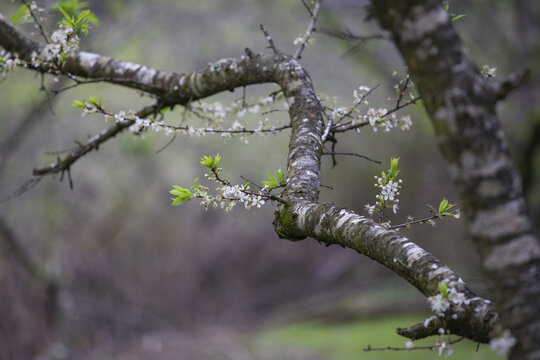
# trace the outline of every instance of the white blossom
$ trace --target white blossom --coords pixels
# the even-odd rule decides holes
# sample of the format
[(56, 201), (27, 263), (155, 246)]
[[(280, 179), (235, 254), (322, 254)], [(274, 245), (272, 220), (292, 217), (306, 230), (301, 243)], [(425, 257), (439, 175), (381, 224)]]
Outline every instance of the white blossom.
[(370, 216), (373, 215), (373, 214), (375, 210), (375, 205), (366, 204), (364, 207), (366, 211), (367, 211)]
[(431, 308), (434, 313), (439, 316), (443, 316), (445, 311), (449, 309), (450, 306), (450, 302), (441, 294), (439, 294), (434, 296), (428, 297), (428, 301)]
[(499, 354), (499, 355), (504, 356), (508, 355), (512, 347), (516, 344), (517, 340), (511, 336), (511, 332), (508, 330), (504, 330), (503, 336), (491, 339), (489, 344), (491, 349)]
[(442, 337), (436, 340), (434, 348), (439, 351), (438, 352), (439, 357), (440, 356), (444, 355), (446, 357), (452, 355), (453, 351), (450, 344), (448, 344)]

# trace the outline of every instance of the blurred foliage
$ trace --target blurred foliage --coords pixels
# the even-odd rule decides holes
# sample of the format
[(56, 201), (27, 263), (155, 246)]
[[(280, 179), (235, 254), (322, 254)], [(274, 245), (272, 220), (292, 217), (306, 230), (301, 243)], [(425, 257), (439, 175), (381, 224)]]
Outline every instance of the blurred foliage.
[[(364, 320), (356, 322), (341, 324), (330, 324), (300, 323), (270, 328), (258, 333), (255, 340), (259, 348), (273, 349), (286, 348), (294, 348), (299, 352), (308, 350), (312, 353), (320, 354), (321, 358), (329, 360), (348, 360), (358, 358), (369, 360), (398, 359), (408, 360), (441, 359), (436, 351), (425, 350), (399, 351), (388, 350), (384, 351), (363, 351), (370, 345), (374, 348), (383, 348), (388, 346), (405, 348), (405, 339), (395, 334), (396, 324), (408, 325), (416, 323), (421, 316), (408, 315), (404, 316), (383, 317), (373, 320)], [(457, 360), (472, 360), (503, 359), (503, 357), (494, 354), (487, 345), (481, 345), (477, 351), (477, 343), (465, 340), (452, 346), (454, 351), (450, 358)], [(414, 342), (416, 346), (433, 346), (434, 340), (430, 338)], [(273, 359), (282, 359), (278, 351)]]

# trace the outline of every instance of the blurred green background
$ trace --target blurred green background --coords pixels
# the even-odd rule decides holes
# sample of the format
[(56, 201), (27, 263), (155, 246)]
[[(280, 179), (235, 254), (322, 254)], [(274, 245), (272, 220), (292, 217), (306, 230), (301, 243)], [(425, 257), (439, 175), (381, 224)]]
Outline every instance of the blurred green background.
[[(399, 352), (362, 352), (364, 347), (404, 346), (405, 339), (395, 335), (395, 328), (409, 326), (430, 315), (425, 299), (395, 274), (348, 249), (321, 246), (311, 239), (295, 243), (277, 238), (272, 226), (273, 205), (250, 211), (239, 208), (228, 214), (215, 210), (206, 211), (196, 203), (171, 208), (168, 192), (173, 184), (187, 186), (204, 174), (199, 157), (220, 152), (225, 175), (233, 182), (241, 182), (240, 175), (258, 181), (280, 168), (285, 169), (289, 134), (251, 138), (247, 145), (235, 138), (226, 143), (219, 137), (192, 138), (179, 136), (164, 150), (156, 154), (171, 139), (159, 134), (145, 133), (143, 140), (124, 133), (77, 162), (71, 171), (75, 189), (57, 177), (45, 177), (35, 188), (0, 206), (0, 216), (11, 227), (43, 275), (39, 279), (26, 273), (5, 243), (0, 243), (0, 354), (2, 359), (29, 359), (38, 356), (84, 359), (373, 359), (402, 358), (429, 359), (439, 356), (431, 351)], [(81, 49), (169, 71), (189, 72), (225, 57), (239, 57), (247, 46), (254, 52), (269, 51), (258, 24), (264, 24), (281, 52), (294, 53), (293, 39), (306, 29), (310, 17), (299, 0), (155, 0), (96, 0), (88, 3), (101, 22), (81, 43)], [(84, 141), (108, 126), (100, 116), (81, 117), (72, 100), (102, 94), (110, 111), (137, 109), (153, 102), (147, 95), (108, 84), (86, 84), (54, 97), (49, 107), (39, 74), (19, 69), (0, 83), (0, 196), (9, 195), (31, 177), (32, 168), (54, 162), (57, 156), (44, 153), (74, 147), (74, 141)], [(364, 214), (364, 204), (374, 201), (373, 176), (388, 168), (390, 157), (399, 156), (403, 184), (399, 213), (390, 219), (402, 223), (408, 214), (417, 217), (428, 215), (426, 204), (437, 204), (445, 196), (452, 204), (458, 201), (435, 143), (432, 128), (420, 104), (400, 111), (414, 118), (411, 131), (374, 132), (368, 129), (340, 136), (337, 151), (360, 153), (383, 162), (382, 166), (356, 158), (340, 157), (334, 168), (330, 158), (323, 158), (322, 183), (321, 201), (332, 201)], [(477, 65), (496, 66), (499, 79), (522, 65), (532, 70), (531, 80), (498, 109), (514, 156), (530, 178), (526, 193), (535, 219), (539, 214), (538, 155), (523, 161), (531, 135), (539, 122), (538, 23), (539, 4), (534, 1), (451, 1), (453, 12), (467, 14), (455, 24)], [(391, 42), (383, 39), (351, 44), (319, 32), (301, 59), (319, 93), (336, 97), (339, 105), (350, 105), (355, 87), (381, 85), (370, 98), (370, 107), (392, 107), (393, 85), (406, 70)], [(448, 264), (479, 294), (489, 297), (474, 250), (466, 235), (463, 221), (443, 220), (435, 227), (421, 225), (402, 232)], [(317, 28), (330, 30), (347, 29), (358, 35), (382, 34), (376, 23), (366, 20), (365, 1), (337, 0), (325, 2)], [(463, 342), (454, 346), (455, 359), (490, 359), (496, 356), (485, 347)], [(247, 87), (247, 98), (266, 95), (277, 88), (271, 84)], [(228, 102), (242, 97), (242, 89), (206, 100)], [(18, 1), (1, 4), (0, 11), (6, 18), (17, 12)], [(184, 110), (178, 109), (166, 115), (167, 122), (178, 123)], [(285, 111), (268, 114), (272, 121), (288, 122)], [(49, 90), (69, 83), (56, 84), (49, 75), (42, 81)], [(59, 15), (47, 12), (47, 29), (52, 29)], [(256, 127), (262, 116), (250, 114), (248, 120)], [(36, 30), (29, 24), (19, 26), (27, 35)]]

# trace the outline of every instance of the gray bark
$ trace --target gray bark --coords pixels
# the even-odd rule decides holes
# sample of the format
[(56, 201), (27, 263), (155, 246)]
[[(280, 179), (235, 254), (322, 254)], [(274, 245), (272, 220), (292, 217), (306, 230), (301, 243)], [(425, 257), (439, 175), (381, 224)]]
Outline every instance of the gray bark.
[(504, 326), (511, 330), (518, 343), (512, 350), (510, 359), (540, 359), (540, 255), (540, 246), (531, 226), (518, 172), (510, 155), (504, 135), (496, 115), (495, 103), (507, 95), (520, 77), (511, 78), (503, 82), (490, 82), (483, 78), (464, 50), (460, 39), (439, 0), (399, 1), (371, 1), (371, 13), (392, 36), (420, 92), (435, 129), (439, 147), (445, 159), (465, 213), (469, 231), (480, 255), (487, 278), (491, 281), (492, 294)]

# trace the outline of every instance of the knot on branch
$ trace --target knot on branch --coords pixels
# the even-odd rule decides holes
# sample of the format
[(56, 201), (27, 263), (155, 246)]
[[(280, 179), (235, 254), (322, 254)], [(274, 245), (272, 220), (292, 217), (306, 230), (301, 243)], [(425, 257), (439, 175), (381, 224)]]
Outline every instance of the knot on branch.
[(298, 220), (298, 215), (292, 210), (292, 206), (289, 204), (280, 204), (277, 208), (274, 214), (274, 222), (273, 220), (274, 229), (278, 236), (282, 239), (286, 239), (292, 241), (298, 241), (303, 240), (307, 237), (304, 232), (300, 230), (296, 224), (297, 218)]

